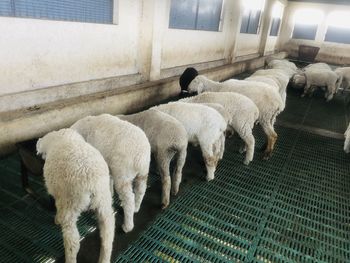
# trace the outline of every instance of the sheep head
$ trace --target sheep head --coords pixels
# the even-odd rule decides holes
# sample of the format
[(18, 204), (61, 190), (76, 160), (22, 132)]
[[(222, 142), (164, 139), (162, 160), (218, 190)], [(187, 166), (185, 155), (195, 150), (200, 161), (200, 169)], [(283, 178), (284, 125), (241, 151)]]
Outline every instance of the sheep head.
[(187, 89), (189, 93), (196, 93), (200, 94), (200, 93), (204, 92), (205, 85), (204, 84), (199, 75), (198, 77), (197, 77), (193, 80), (191, 82), (188, 87), (188, 89)]

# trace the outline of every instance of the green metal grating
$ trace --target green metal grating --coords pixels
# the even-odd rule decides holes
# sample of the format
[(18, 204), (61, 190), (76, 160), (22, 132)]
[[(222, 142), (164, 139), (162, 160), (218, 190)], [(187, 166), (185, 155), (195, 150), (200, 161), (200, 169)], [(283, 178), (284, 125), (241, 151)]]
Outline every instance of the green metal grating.
[[(350, 164), (349, 157), (342, 152), (342, 141), (319, 136), (291, 129), (278, 127), (279, 139), (274, 157), (267, 163), (259, 160), (258, 153), (250, 166), (246, 167), (240, 163), (243, 157), (233, 149), (237, 149), (237, 141), (228, 140), (224, 159), (219, 166), (215, 180), (209, 183), (201, 182), (185, 192), (165, 213), (161, 215), (136, 243), (114, 262), (292, 262), (350, 262)], [(260, 135), (257, 145), (262, 145), (261, 134)]]
[(283, 121), (295, 124), (299, 124), (307, 126), (326, 130), (339, 133), (344, 133), (350, 120), (350, 104), (346, 104), (347, 94), (338, 94), (329, 102), (324, 101), (324, 92), (315, 92), (313, 97), (300, 98), (300, 93), (292, 88), (289, 88), (288, 93), (288, 97), (285, 110), (278, 116), (278, 121)]

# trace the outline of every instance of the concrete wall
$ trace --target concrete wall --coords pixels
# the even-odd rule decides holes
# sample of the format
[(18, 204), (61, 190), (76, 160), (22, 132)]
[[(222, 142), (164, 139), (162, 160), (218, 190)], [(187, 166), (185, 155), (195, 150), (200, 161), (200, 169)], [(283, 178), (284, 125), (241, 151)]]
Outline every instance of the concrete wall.
[[(301, 44), (320, 47), (320, 50), (315, 60), (335, 64), (350, 64), (350, 44), (345, 44), (333, 43), (324, 41), (327, 28), (327, 17), (334, 11), (350, 11), (350, 6), (348, 5), (322, 4), (294, 2), (289, 2), (285, 11), (285, 15), (281, 30), (281, 34), (278, 45), (279, 49), (284, 50), (294, 57), (298, 57), (298, 49)], [(320, 10), (323, 14), (324, 19), (319, 24), (315, 40), (309, 40), (293, 39), (291, 38), (294, 26), (293, 18), (296, 11), (304, 8)]]

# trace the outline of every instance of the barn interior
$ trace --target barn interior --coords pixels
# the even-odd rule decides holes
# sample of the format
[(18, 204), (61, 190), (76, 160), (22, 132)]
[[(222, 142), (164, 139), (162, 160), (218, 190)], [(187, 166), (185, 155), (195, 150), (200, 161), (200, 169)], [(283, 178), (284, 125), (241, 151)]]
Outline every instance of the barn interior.
[[(112, 115), (131, 114), (184, 98), (178, 80), (186, 68), (193, 67), (202, 75), (219, 82), (231, 79), (244, 80), (273, 60), (289, 60), (301, 70), (308, 65), (321, 62), (329, 65), (333, 69), (350, 66), (350, 3), (345, 0), (239, 0), (87, 0), (83, 1), (29, 0), (2, 0), (0, 4), (0, 67), (0, 200), (0, 262), (65, 262), (65, 253), (61, 228), (55, 224), (55, 211), (52, 198), (48, 194), (43, 175), (44, 160), (35, 152), (37, 140), (52, 131), (70, 127), (73, 123), (87, 116), (107, 113)], [(226, 139), (224, 157), (218, 164), (214, 180), (207, 182), (205, 165), (199, 148), (189, 144), (179, 193), (171, 198), (169, 207), (161, 209), (162, 181), (153, 157), (151, 162), (146, 193), (139, 212), (134, 215), (135, 228), (130, 232), (124, 234), (122, 227), (124, 212), (117, 194), (113, 198), (116, 223), (111, 262), (350, 262), (350, 155), (344, 152), (344, 134), (350, 122), (350, 89), (340, 89), (328, 103), (324, 97), (324, 89), (315, 90), (312, 96), (301, 97), (302, 91), (290, 83), (287, 88), (287, 97), (284, 110), (277, 116), (275, 127), (278, 137), (274, 150), (269, 160), (263, 160), (261, 150), (265, 145), (264, 131), (258, 123), (254, 128), (255, 146), (254, 160), (248, 165), (243, 164), (244, 155), (240, 153), (241, 139), (236, 135)], [(76, 262), (98, 262), (101, 241), (98, 223), (92, 210), (82, 213), (77, 224), (80, 236), (80, 247)]]

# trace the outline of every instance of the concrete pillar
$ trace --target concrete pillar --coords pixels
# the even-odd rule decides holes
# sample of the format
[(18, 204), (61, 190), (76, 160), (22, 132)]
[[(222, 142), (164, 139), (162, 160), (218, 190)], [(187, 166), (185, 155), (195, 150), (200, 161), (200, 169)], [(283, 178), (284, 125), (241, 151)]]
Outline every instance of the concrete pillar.
[(153, 30), (152, 53), (151, 63), (150, 80), (155, 80), (160, 79), (161, 68), (162, 52), (162, 48), (164, 31), (168, 28), (169, 22), (170, 4), (170, 0), (154, 0), (155, 2), (154, 9)]
[(225, 11), (224, 16), (223, 27), (222, 29), (225, 33), (225, 49), (224, 56), (227, 63), (232, 63), (236, 56), (236, 50), (238, 35), (240, 31), (241, 22), (242, 14), (242, 10), (241, 1), (224, 1), (223, 11)]
[(155, 80), (160, 79), (163, 35), (168, 26), (170, 5), (170, 0), (140, 0), (140, 26), (138, 50), (138, 69), (144, 81)]
[(153, 32), (154, 13), (155, 5), (155, 0), (140, 0), (139, 3), (140, 17), (139, 26), (140, 32), (139, 30), (138, 56), (137, 63), (138, 71), (141, 75), (143, 81), (148, 81), (150, 78), (151, 64), (152, 54)]
[(272, 13), (273, 7), (276, 1), (277, 0), (266, 0), (264, 9), (261, 27), (260, 43), (259, 48), (259, 53), (262, 57), (263, 56), (266, 54), (266, 47), (270, 32), (270, 28), (272, 20)]
[(294, 9), (289, 3), (285, 5), (285, 7), (283, 13), (281, 28), (277, 46), (279, 51), (282, 50), (286, 43), (290, 40), (293, 30), (293, 15)]

